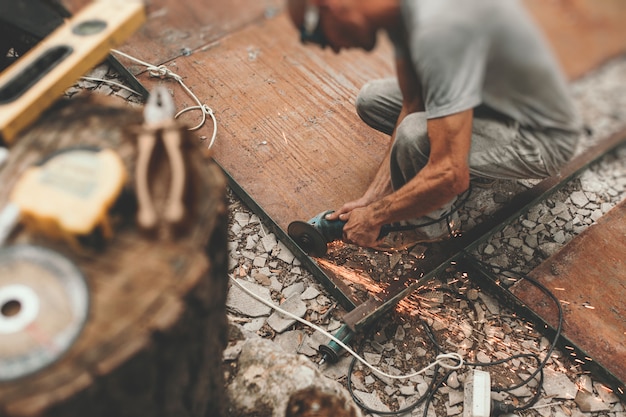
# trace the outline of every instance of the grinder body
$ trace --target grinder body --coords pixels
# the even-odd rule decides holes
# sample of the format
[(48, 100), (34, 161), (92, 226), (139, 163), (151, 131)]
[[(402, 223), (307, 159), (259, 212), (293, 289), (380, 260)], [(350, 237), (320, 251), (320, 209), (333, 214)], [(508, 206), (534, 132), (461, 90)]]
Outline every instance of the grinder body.
[[(326, 216), (334, 211), (328, 210), (320, 213), (312, 218), (307, 222), (299, 221), (295, 221), (289, 224), (288, 229), (288, 234), (308, 255), (313, 256), (320, 257), (325, 255), (327, 250), (327, 243), (334, 241), (343, 239), (343, 228), (347, 222), (340, 220), (327, 220)], [(379, 235), (379, 239), (385, 236), (395, 229), (390, 225), (383, 225)]]

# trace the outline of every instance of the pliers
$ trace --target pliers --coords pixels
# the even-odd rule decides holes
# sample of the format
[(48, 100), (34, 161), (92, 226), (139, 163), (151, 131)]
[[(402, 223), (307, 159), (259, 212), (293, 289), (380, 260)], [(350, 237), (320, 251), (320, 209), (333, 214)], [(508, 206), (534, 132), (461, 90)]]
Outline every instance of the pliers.
[(181, 146), (183, 131), (180, 125), (175, 121), (175, 106), (172, 98), (165, 87), (159, 86), (152, 91), (144, 108), (144, 123), (138, 134), (138, 152), (135, 175), (136, 189), (138, 204), (137, 221), (139, 226), (144, 229), (152, 229), (158, 224), (158, 216), (151, 195), (148, 181), (150, 161), (158, 138), (163, 141), (171, 168), (171, 180), (167, 199), (162, 215), (165, 222), (173, 225), (181, 222), (185, 214), (185, 209), (183, 200), (186, 178), (185, 168)]

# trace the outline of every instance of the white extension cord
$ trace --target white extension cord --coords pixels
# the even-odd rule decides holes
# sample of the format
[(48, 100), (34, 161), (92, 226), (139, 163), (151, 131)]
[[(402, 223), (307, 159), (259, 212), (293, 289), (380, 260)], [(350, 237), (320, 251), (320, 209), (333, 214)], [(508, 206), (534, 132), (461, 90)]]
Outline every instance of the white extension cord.
[[(392, 375), (388, 374), (383, 371), (378, 369), (369, 363), (355, 352), (348, 346), (340, 340), (325, 330), (316, 325), (289, 312), (275, 305), (271, 300), (267, 300), (246, 288), (229, 275), (230, 280), (247, 294), (260, 302), (282, 314), (312, 328), (328, 337), (344, 349), (355, 358), (374, 372), (384, 377), (392, 379), (408, 379), (414, 377), (423, 373), (427, 370), (437, 365), (441, 366), (442, 368), (454, 370), (461, 368), (464, 363), (462, 356), (456, 353), (449, 353), (437, 355), (436, 360), (424, 368), (414, 373), (407, 375)], [(453, 364), (448, 363), (448, 361), (453, 361)]]

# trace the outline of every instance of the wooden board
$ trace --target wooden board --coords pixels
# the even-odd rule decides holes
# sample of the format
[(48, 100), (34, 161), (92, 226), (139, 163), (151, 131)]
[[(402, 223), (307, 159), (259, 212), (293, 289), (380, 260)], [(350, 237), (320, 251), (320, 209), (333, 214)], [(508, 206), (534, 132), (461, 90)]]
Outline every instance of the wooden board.
[(597, 67), (609, 59), (622, 53), (626, 50), (626, 26), (623, 22), (626, 18), (626, 3), (622, 0), (557, 0), (553, 1), (537, 0), (525, 0), (525, 3), (539, 25), (545, 33), (564, 69), (570, 79), (576, 79)]
[[(564, 335), (586, 353), (591, 358), (577, 358), (581, 362), (595, 361), (626, 385), (626, 201), (624, 201), (571, 241), (558, 252), (532, 271), (530, 276), (547, 286), (562, 302), (564, 313)], [(556, 309), (544, 294), (526, 281), (520, 281), (510, 291), (519, 298), (551, 325), (555, 328), (558, 319)]]
[[(149, 62), (160, 64), (185, 54), (186, 50), (191, 51), (210, 45), (264, 19), (279, 12), (284, 0), (231, 0), (227, 1), (209, 0), (174, 1), (170, 0), (152, 0), (145, 2), (149, 21), (133, 40), (129, 42), (124, 50)], [(92, 1), (86, 0), (60, 0), (64, 7), (74, 14)]]
[[(356, 51), (343, 52), (339, 55), (300, 45), (296, 31), (283, 13), (271, 19), (260, 18), (268, 9), (283, 4), (278, 1), (260, 3), (240, 0), (225, 6), (217, 0), (185, 3), (187, 11), (171, 0), (159, 0), (150, 6), (148, 22), (122, 50), (151, 63), (170, 62), (172, 70), (181, 75), (196, 94), (215, 111), (219, 124), (215, 158), (234, 179), (284, 231), (292, 220), (309, 218), (323, 210), (337, 207), (350, 199), (360, 196), (369, 183), (388, 145), (387, 138), (366, 126), (355, 113), (353, 102), (362, 84), (368, 80), (393, 74), (390, 46), (384, 37), (375, 51), (369, 54)], [(544, 2), (537, 0), (527, 0), (529, 7), (555, 47), (569, 77), (576, 78), (626, 49), (626, 27), (620, 23), (626, 18), (626, 3), (620, 0), (606, 0), (599, 5), (591, 0)], [(191, 99), (171, 82), (178, 106), (193, 105)], [(215, 24), (220, 27), (204, 37), (198, 35), (208, 22)], [(212, 127), (208, 125), (197, 134), (210, 137)], [(189, 56), (180, 56), (181, 47), (195, 51)], [(140, 75), (140, 81), (149, 86), (156, 82)], [(121, 59), (136, 72), (141, 69)], [(165, 36), (176, 31), (182, 36)], [(213, 19), (215, 15), (230, 21)], [(195, 125), (196, 119), (189, 119), (189, 123)]]
[[(31, 416), (112, 416), (165, 415), (188, 416), (223, 415), (223, 380), (220, 372), (222, 352), (226, 344), (227, 232), (226, 181), (218, 166), (201, 151), (186, 140), (186, 159), (189, 172), (186, 227), (173, 238), (158, 238), (137, 229), (132, 202), (119, 214), (113, 216), (114, 236), (99, 249), (85, 246), (84, 251), (73, 250), (66, 242), (51, 239), (18, 226), (6, 244), (31, 244), (51, 249), (70, 259), (84, 275), (89, 287), (90, 301), (87, 323), (74, 344), (57, 362), (31, 375), (0, 385), (0, 417)], [(119, 105), (119, 100), (105, 96), (104, 101), (76, 99), (48, 113), (34, 126), (23, 134), (12, 148), (8, 162), (0, 170), (0, 207), (5, 207), (14, 184), (25, 169), (58, 149), (83, 145), (111, 148), (118, 152), (129, 174), (127, 188), (132, 189), (137, 152), (134, 132), (143, 119), (139, 109)], [(162, 208), (167, 198), (169, 165), (163, 162), (165, 152), (155, 152), (151, 174), (152, 195), (156, 205)]]

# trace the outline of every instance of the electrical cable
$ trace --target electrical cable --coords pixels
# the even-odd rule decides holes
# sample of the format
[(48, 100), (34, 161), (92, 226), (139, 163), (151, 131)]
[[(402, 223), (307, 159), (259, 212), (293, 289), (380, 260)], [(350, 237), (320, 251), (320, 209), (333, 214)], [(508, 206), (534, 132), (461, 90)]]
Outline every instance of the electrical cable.
[(179, 84), (196, 103), (196, 105), (184, 108), (174, 115), (175, 119), (187, 111), (198, 110), (202, 111), (202, 118), (198, 125), (187, 130), (193, 131), (197, 130), (205, 124), (207, 115), (209, 115), (213, 123), (213, 129), (212, 136), (209, 142), (208, 149), (211, 149), (215, 141), (217, 133), (217, 122), (213, 111), (208, 105), (201, 103), (199, 99), (183, 81), (182, 77), (172, 71), (164, 65), (154, 65), (146, 62), (120, 51), (115, 49), (111, 49), (111, 52), (122, 56), (134, 62), (146, 67), (146, 70), (150, 76), (164, 79), (167, 78), (171, 78), (178, 82)]
[[(349, 366), (347, 374), (347, 388), (353, 400), (356, 404), (367, 412), (373, 414), (388, 416), (400, 415), (411, 411), (425, 401), (427, 402), (425, 408), (427, 411), (430, 400), (440, 385), (441, 381), (437, 382), (436, 376), (439, 371), (439, 366), (435, 366), (432, 380), (431, 380), (425, 393), (419, 398), (411, 404), (396, 411), (382, 411), (373, 409), (363, 403), (354, 392), (352, 388), (352, 375), (357, 361), (354, 357)], [(437, 342), (432, 330), (425, 320), (421, 319), (422, 325), (426, 333), (435, 347), (436, 353), (437, 355), (441, 352), (440, 346)], [(447, 380), (448, 376), (455, 370), (449, 370), (447, 376), (443, 379)]]
[(423, 227), (429, 226), (440, 222), (446, 219), (449, 234), (452, 235), (453, 231), (450, 225), (451, 216), (459, 211), (462, 206), (468, 201), (472, 193), (472, 185), (470, 184), (469, 188), (460, 195), (461, 201), (456, 201), (452, 205), (449, 211), (443, 213), (437, 218), (417, 224), (403, 224), (400, 222), (390, 224), (391, 228), (390, 231), (396, 232), (414, 230)]
[[(394, 375), (388, 374), (378, 369), (369, 363), (339, 339), (320, 327), (277, 306), (271, 301), (265, 299), (246, 288), (229, 275), (229, 277), (233, 283), (247, 294), (260, 302), (282, 314), (303, 324), (319, 332), (328, 337), (344, 349), (364, 365), (369, 368), (374, 372), (384, 377), (398, 380), (411, 378), (419, 375), (431, 368), (436, 366), (440, 366), (447, 369), (456, 370), (463, 366), (463, 359), (458, 353), (446, 353), (437, 355), (436, 360), (424, 368), (411, 374), (405, 375)], [(446, 361), (452, 361), (456, 363), (450, 364)]]
[[(358, 406), (370, 413), (382, 415), (399, 415), (410, 411), (426, 400), (423, 417), (427, 417), (428, 407), (435, 393), (454, 371), (465, 365), (472, 367), (479, 366), (484, 367), (495, 366), (519, 358), (531, 358), (537, 361), (538, 367), (531, 375), (517, 384), (505, 388), (499, 387), (493, 388), (493, 392), (509, 392), (527, 384), (538, 376), (538, 386), (532, 398), (525, 404), (517, 407), (498, 401), (494, 402), (496, 413), (506, 413), (523, 411), (531, 408), (539, 399), (544, 378), (543, 370), (555, 349), (562, 331), (563, 321), (563, 311), (559, 300), (547, 287), (525, 274), (509, 269), (476, 260), (479, 265), (498, 271), (515, 275), (526, 280), (546, 294), (549, 298), (553, 300), (558, 310), (558, 324), (555, 331), (555, 336), (543, 361), (535, 354), (519, 354), (503, 359), (492, 362), (464, 362), (463, 358), (458, 353), (449, 353), (441, 354), (442, 349), (427, 323), (423, 322), (427, 334), (435, 346), (436, 354), (436, 360), (421, 370), (408, 375), (391, 375), (386, 373), (370, 364), (342, 341), (320, 327), (277, 306), (270, 300), (266, 300), (243, 286), (230, 275), (231, 281), (247, 294), (262, 303), (284, 315), (293, 319), (325, 335), (347, 351), (353, 358), (348, 370), (348, 389), (353, 399)], [(417, 376), (431, 368), (435, 368), (433, 378), (425, 394), (412, 404), (400, 410), (392, 412), (373, 410), (361, 402), (352, 390), (351, 376), (357, 361), (361, 363), (377, 374), (390, 379), (407, 379)], [(438, 382), (436, 376), (439, 371), (440, 367), (449, 370)], [(456, 294), (459, 297), (468, 298), (463, 295), (448, 288), (441, 287), (437, 289)], [(457, 362), (453, 364), (445, 363), (450, 360)], [(458, 210), (461, 204), (453, 209)]]
[(540, 391), (544, 378), (543, 370), (550, 359), (555, 349), (561, 334), (563, 325), (563, 310), (560, 302), (556, 296), (545, 286), (538, 281), (525, 274), (506, 268), (490, 264), (480, 260), (474, 259), (477, 263), (485, 267), (505, 273), (516, 275), (521, 278), (526, 280), (547, 295), (554, 303), (558, 312), (558, 316), (557, 325), (555, 329), (555, 335), (543, 361), (536, 354), (521, 354), (497, 361), (488, 363), (465, 363), (469, 366), (493, 366), (513, 359), (519, 357), (531, 357), (538, 361), (538, 367), (529, 377), (517, 384), (506, 388), (495, 388), (493, 392), (509, 392), (526, 385), (539, 374), (538, 386), (534, 395), (525, 405), (514, 408), (514, 412), (526, 410), (532, 407), (538, 400), (540, 395)]

